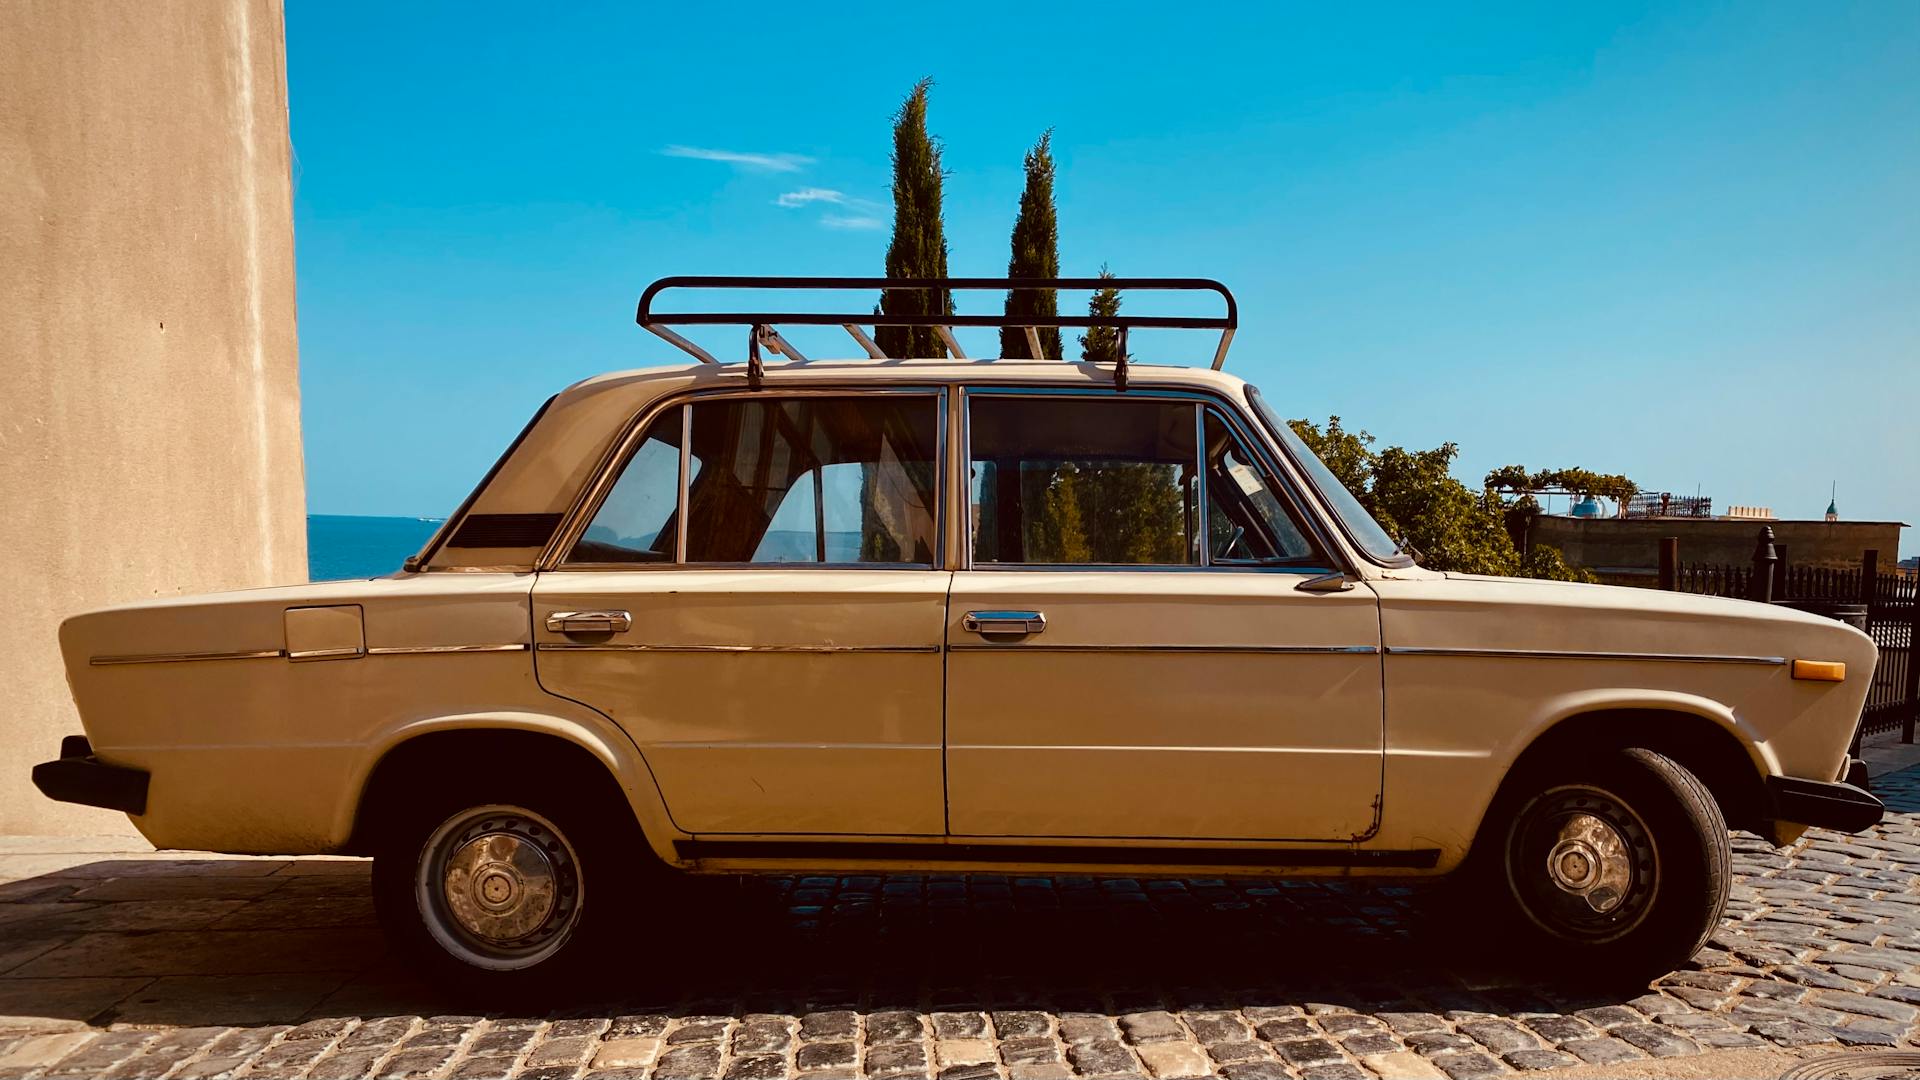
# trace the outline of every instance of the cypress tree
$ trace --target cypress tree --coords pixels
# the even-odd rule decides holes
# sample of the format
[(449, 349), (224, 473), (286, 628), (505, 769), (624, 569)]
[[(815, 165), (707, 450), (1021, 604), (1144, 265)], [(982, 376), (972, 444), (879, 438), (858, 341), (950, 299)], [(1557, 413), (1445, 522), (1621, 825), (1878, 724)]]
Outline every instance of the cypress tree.
[[(943, 278), (947, 276), (947, 247), (944, 239), (941, 206), (942, 171), (940, 146), (926, 132), (927, 96), (933, 80), (926, 78), (916, 84), (894, 117), (893, 184), (895, 223), (885, 262), (887, 278)], [(900, 327), (876, 326), (875, 342), (890, 357), (945, 357), (946, 349), (931, 327)], [(941, 290), (934, 293), (891, 291), (882, 294), (879, 314), (952, 314), (951, 294)]]
[[(1078, 340), (1082, 346), (1082, 360), (1111, 365), (1117, 362), (1118, 342), (1118, 329), (1110, 326), (1090, 327)], [(1095, 317), (1112, 317), (1120, 313), (1121, 299), (1118, 289), (1109, 287), (1096, 291), (1089, 301), (1089, 315)], [(1104, 263), (1098, 276), (1102, 278), (1115, 277)]]
[[(1055, 166), (1050, 150), (1051, 130), (1046, 131), (1024, 158), (1025, 185), (1012, 235), (1008, 274), (1010, 278), (1056, 278), (1059, 272), (1057, 224), (1053, 192)], [(1024, 328), (1004, 326), (1000, 332), (1000, 355), (1005, 358), (1062, 359), (1062, 337), (1057, 326), (1038, 330), (1042, 357), (1032, 357)], [(1056, 317), (1058, 311), (1056, 290), (1009, 290), (1004, 310), (1008, 316)]]

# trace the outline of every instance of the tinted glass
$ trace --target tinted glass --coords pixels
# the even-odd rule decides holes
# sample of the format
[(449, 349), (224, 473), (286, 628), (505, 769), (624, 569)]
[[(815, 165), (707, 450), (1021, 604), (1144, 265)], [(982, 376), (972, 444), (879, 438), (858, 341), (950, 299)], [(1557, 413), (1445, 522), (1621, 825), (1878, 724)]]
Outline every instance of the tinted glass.
[(1208, 409), (1205, 422), (1207, 449), (1206, 482), (1210, 560), (1217, 564), (1248, 563), (1277, 563), (1312, 559), (1314, 550), (1272, 487), (1256, 459), (1246, 451), (1224, 418)]
[(1186, 565), (1196, 563), (1195, 404), (1167, 401), (1033, 396), (972, 399), (970, 407), (972, 526), (975, 563), (1046, 564), (1141, 564)]
[(938, 399), (932, 396), (878, 395), (856, 398), (815, 397), (708, 401), (692, 404), (692, 457), (699, 465), (689, 484), (687, 561), (729, 563), (867, 563), (932, 565), (937, 544), (935, 489)]
[(672, 562), (676, 543), (679, 460), (683, 412), (676, 407), (657, 419), (625, 466), (621, 475), (568, 557), (569, 563), (642, 562)]

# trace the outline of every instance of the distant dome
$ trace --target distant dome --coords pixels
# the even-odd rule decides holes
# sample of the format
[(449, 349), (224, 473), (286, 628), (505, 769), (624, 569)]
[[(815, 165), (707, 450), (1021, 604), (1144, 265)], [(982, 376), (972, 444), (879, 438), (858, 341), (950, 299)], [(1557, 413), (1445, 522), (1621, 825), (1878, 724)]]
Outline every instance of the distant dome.
[(1602, 508), (1594, 496), (1588, 495), (1572, 507), (1571, 515), (1578, 518), (1596, 518), (1602, 516)]

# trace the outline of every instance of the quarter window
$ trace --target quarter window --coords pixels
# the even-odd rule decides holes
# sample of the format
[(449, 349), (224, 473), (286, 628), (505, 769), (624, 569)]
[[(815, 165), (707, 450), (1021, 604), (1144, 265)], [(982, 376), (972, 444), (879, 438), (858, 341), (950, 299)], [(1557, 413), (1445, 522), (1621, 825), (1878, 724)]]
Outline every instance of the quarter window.
[(1193, 565), (1199, 561), (1196, 465), (1196, 406), (1187, 402), (1032, 396), (973, 398), (970, 408), (970, 482), (974, 561), (979, 564)]
[(673, 408), (656, 420), (566, 560), (573, 563), (673, 562), (676, 542), (682, 410)]

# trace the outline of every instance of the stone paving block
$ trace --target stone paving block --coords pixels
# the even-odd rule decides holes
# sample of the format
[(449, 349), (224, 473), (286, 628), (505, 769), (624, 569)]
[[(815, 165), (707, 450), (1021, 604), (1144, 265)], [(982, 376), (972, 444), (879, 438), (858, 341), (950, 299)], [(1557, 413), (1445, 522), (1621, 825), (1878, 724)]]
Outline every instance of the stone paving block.
[(727, 1080), (779, 1080), (787, 1074), (785, 1056), (766, 1054), (735, 1056), (728, 1063), (722, 1076)]
[[(415, 1050), (402, 1050), (393, 1054), (379, 1065), (374, 1075), (380, 1080), (423, 1080), (437, 1072), (450, 1063), (454, 1055), (453, 1047), (432, 1047)], [(547, 1062), (544, 1064), (559, 1064), (562, 1062)]]
[(800, 1036), (807, 1040), (834, 1039), (852, 1039), (858, 1034), (858, 1014), (850, 1010), (813, 1011), (802, 1016), (800, 1022)]
[(1249, 1039), (1209, 1043), (1205, 1047), (1206, 1054), (1220, 1065), (1240, 1064), (1274, 1060), (1275, 1055), (1267, 1044)]
[(1446, 1075), (1427, 1058), (1411, 1050), (1401, 1050), (1392, 1053), (1368, 1056), (1362, 1059), (1364, 1065), (1383, 1080), (1437, 1080)]
[(1293, 1040), (1319, 1037), (1320, 1031), (1308, 1020), (1303, 1018), (1272, 1020), (1259, 1024), (1256, 1031), (1260, 1038), (1275, 1043)]
[(1234, 1012), (1221, 1010), (1186, 1010), (1181, 1013), (1181, 1018), (1198, 1042), (1206, 1044), (1228, 1041), (1245, 1040), (1251, 1038), (1251, 1030), (1246, 1022)]
[(663, 1044), (658, 1036), (630, 1036), (601, 1042), (594, 1050), (590, 1063), (595, 1070), (621, 1068), (644, 1068), (658, 1059)]
[(1337, 1063), (1343, 1061), (1343, 1055), (1333, 1043), (1324, 1039), (1315, 1038), (1291, 1040), (1274, 1044), (1274, 1049), (1286, 1061), (1297, 1068)]
[(386, 1051), (358, 1050), (346, 1051), (335, 1049), (322, 1058), (308, 1073), (308, 1080), (360, 1080), (370, 1074), (378, 1061), (385, 1056)]
[(1317, 1066), (1302, 1070), (1300, 1074), (1301, 1080), (1370, 1080), (1369, 1074), (1353, 1064), (1343, 1062), (1336, 1064)]
[(1044, 1036), (1020, 1036), (1001, 1040), (999, 1048), (1001, 1058), (1007, 1065), (1039, 1065), (1060, 1063), (1063, 1059), (1061, 1047), (1054, 1039)]
[(1067, 1053), (1070, 1061), (1082, 1076), (1129, 1076), (1140, 1075), (1141, 1071), (1125, 1045), (1116, 1038), (1097, 1038), (1070, 1044)]
[[(515, 1067), (515, 1058), (508, 1056), (478, 1056), (466, 1058), (456, 1063), (447, 1075), (447, 1080), (501, 1080), (513, 1075)], [(617, 1073), (595, 1071), (592, 1075), (598, 1080), (611, 1080)]]
[(1378, 1018), (1388, 1024), (1394, 1031), (1404, 1034), (1444, 1030), (1447, 1026), (1445, 1020), (1433, 1013), (1419, 1012), (1388, 1011), (1377, 1014)]
[(1635, 1047), (1619, 1039), (1607, 1035), (1594, 1038), (1574, 1041), (1561, 1044), (1560, 1049), (1572, 1054), (1589, 1064), (1616, 1064), (1628, 1061), (1643, 1059), (1646, 1055)]
[(925, 1047), (916, 1042), (889, 1042), (869, 1046), (865, 1052), (863, 1065), (865, 1074), (871, 1077), (925, 1074), (929, 1067)]
[(721, 1054), (719, 1045), (714, 1042), (700, 1042), (671, 1047), (660, 1058), (655, 1071), (656, 1080), (713, 1080), (718, 1077)]
[(1537, 1038), (1512, 1022), (1502, 1019), (1491, 1018), (1460, 1023), (1459, 1030), (1497, 1055), (1538, 1048), (1540, 1044)]
[(1809, 1003), (1854, 1014), (1898, 1021), (1911, 1024), (1920, 1013), (1920, 1008), (1902, 1002), (1845, 991), (1821, 989), (1813, 991), (1808, 998)]
[(1561, 1051), (1539, 1048), (1512, 1051), (1503, 1055), (1503, 1060), (1514, 1069), (1524, 1071), (1538, 1071), (1573, 1066), (1581, 1064), (1580, 1059)]
[(1009, 1066), (1008, 1071), (1009, 1080), (1066, 1080), (1073, 1075), (1071, 1067), (1063, 1063), (1056, 1064), (1026, 1064)]
[(1002, 1040), (1028, 1036), (1046, 1035), (1051, 1031), (1052, 1017), (1047, 1013), (1039, 1011), (996, 1011), (991, 1014), (992, 1024), (996, 1035)]
[(1294, 1080), (1294, 1074), (1277, 1062), (1260, 1062), (1226, 1066), (1222, 1071), (1229, 1080)]
[(1188, 1034), (1175, 1017), (1165, 1011), (1151, 1011), (1127, 1014), (1119, 1018), (1119, 1022), (1128, 1040), (1136, 1045), (1159, 1040), (1185, 1039)]
[(992, 1040), (980, 1038), (963, 1038), (959, 1039), (936, 1039), (934, 1043), (934, 1060), (937, 1067), (943, 1070), (953, 1066), (972, 1066), (996, 1063), (998, 1056)]
[(803, 1071), (812, 1071), (837, 1068), (849, 1068), (856, 1064), (858, 1059), (858, 1046), (855, 1042), (842, 1040), (807, 1043), (800, 1046), (796, 1054), (796, 1067)]
[(596, 1036), (584, 1035), (555, 1037), (550, 1036), (537, 1044), (526, 1056), (526, 1065), (531, 1068), (582, 1064), (592, 1055), (598, 1042)]
[(1433, 1064), (1453, 1080), (1475, 1080), (1479, 1078), (1499, 1075), (1507, 1071), (1501, 1062), (1481, 1051), (1437, 1053), (1431, 1059)]
[(1198, 1045), (1190, 1042), (1167, 1040), (1147, 1043), (1138, 1047), (1136, 1051), (1154, 1080), (1167, 1080), (1171, 1078), (1202, 1077), (1210, 1075), (1213, 1070), (1211, 1061)]
[(606, 1035), (607, 1039), (627, 1039), (641, 1037), (658, 1037), (664, 1034), (670, 1019), (666, 1014), (649, 1013), (647, 1014), (629, 1014), (612, 1018)]
[(870, 1044), (901, 1042), (921, 1039), (925, 1033), (921, 1016), (917, 1013), (899, 1010), (873, 1013), (865, 1021), (865, 1040)]

